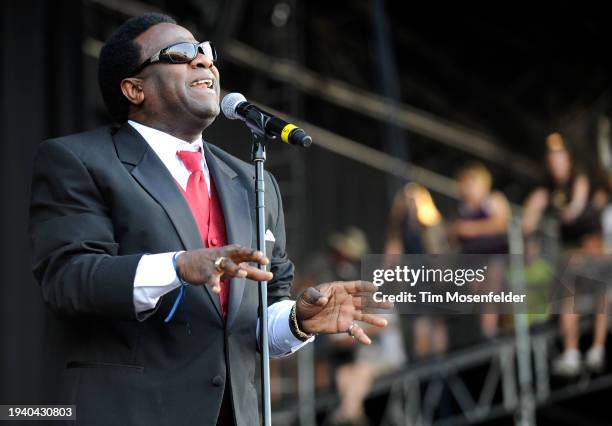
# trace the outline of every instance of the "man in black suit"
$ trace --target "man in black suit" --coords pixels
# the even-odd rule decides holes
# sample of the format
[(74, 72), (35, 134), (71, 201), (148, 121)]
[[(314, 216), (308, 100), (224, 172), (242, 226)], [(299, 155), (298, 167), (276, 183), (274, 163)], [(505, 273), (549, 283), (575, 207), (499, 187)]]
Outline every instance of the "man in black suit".
[[(192, 34), (165, 15), (149, 14), (126, 21), (108, 40), (101, 52), (99, 74), (104, 101), (120, 128), (107, 127), (43, 142), (36, 157), (31, 200), (31, 230), (34, 272), (46, 302), (65, 322), (69, 344), (58, 403), (77, 405), (77, 423), (87, 425), (175, 425), (256, 424), (259, 418), (255, 379), (257, 365), (258, 303), (257, 280), (268, 280), (270, 351), (274, 357), (291, 353), (321, 333), (347, 332), (366, 345), (371, 341), (354, 320), (385, 326), (385, 319), (363, 312), (363, 299), (375, 289), (372, 284), (362, 282), (326, 283), (305, 291), (295, 303), (289, 299), (294, 267), (285, 252), (284, 218), (278, 186), (272, 175), (266, 174), (266, 250), (271, 260), (251, 248), (256, 242), (252, 166), (201, 140), (203, 131), (219, 114), (219, 74), (214, 62), (217, 56), (211, 43), (197, 43)], [(270, 264), (270, 272), (262, 272), (249, 263)], [(194, 167), (182, 155), (198, 156)]]

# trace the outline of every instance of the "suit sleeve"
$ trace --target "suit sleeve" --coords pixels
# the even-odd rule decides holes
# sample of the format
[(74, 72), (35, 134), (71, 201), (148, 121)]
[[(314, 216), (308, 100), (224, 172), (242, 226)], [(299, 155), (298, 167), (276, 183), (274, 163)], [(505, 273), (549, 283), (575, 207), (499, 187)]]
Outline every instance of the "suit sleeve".
[(275, 193), (277, 202), (277, 219), (273, 229), (273, 233), (276, 239), (272, 253), (270, 270), (274, 276), (273, 280), (268, 285), (268, 306), (277, 302), (290, 299), (291, 286), (294, 275), (294, 265), (288, 257), (285, 248), (286, 242), (284, 216), (281, 196), (278, 185), (273, 175), (268, 173), (270, 177), (274, 193)]
[(82, 160), (59, 140), (51, 140), (41, 144), (34, 165), (30, 211), (30, 230), (32, 249), (33, 272), (41, 287), (44, 300), (53, 310), (66, 315), (94, 315), (128, 319), (136, 319), (133, 299), (133, 286), (136, 269), (142, 254), (118, 256), (119, 245), (114, 238), (113, 226), (106, 203), (90, 172)]

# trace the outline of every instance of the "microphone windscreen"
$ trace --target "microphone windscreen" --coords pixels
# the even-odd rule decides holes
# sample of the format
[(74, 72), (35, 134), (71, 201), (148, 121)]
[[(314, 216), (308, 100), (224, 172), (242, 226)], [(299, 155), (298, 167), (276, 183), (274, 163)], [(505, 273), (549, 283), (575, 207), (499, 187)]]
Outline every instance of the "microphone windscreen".
[(221, 108), (224, 115), (229, 119), (236, 119), (241, 118), (236, 114), (236, 109), (239, 104), (246, 102), (246, 98), (240, 93), (228, 93), (223, 99), (221, 103)]

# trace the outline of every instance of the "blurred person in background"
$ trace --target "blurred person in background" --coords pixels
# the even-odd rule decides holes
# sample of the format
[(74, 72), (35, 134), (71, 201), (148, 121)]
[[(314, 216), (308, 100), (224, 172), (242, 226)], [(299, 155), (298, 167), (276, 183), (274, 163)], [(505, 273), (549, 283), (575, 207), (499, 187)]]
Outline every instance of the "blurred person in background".
[[(451, 234), (458, 246), (460, 252), (464, 254), (474, 254), (491, 255), (508, 253), (508, 245), (507, 228), (511, 219), (511, 211), (508, 200), (501, 192), (492, 190), (492, 177), (489, 171), (483, 164), (476, 162), (471, 162), (460, 168), (456, 176), (460, 193), (460, 198), (457, 208), (456, 217), (452, 224)], [(504, 276), (504, 266), (502, 258), (493, 260), (488, 266), (486, 288), (490, 290), (499, 290)], [(487, 337), (495, 337), (499, 332), (500, 324), (499, 315), (495, 313), (485, 313), (480, 315), (482, 332)]]
[[(414, 183), (408, 183), (398, 191), (394, 198), (390, 215), (385, 248), (385, 254), (390, 256), (405, 254), (442, 254), (450, 251), (442, 216), (437, 207), (430, 192), (424, 186)], [(413, 346), (411, 350), (417, 358), (425, 358), (431, 356), (440, 356), (448, 352), (449, 338), (444, 316), (416, 316), (411, 328), (405, 331), (405, 337), (412, 336)]]
[(361, 258), (370, 251), (366, 235), (362, 230), (356, 227), (349, 227), (343, 232), (334, 232), (328, 237), (326, 250), (314, 255), (308, 263), (307, 272), (308, 283), (317, 282), (310, 280), (315, 276), (319, 279), (325, 277), (330, 282), (343, 280), (347, 277), (352, 277), (352, 279), (359, 279), (361, 271)]
[[(552, 262), (543, 256), (541, 240), (535, 235), (526, 239), (524, 243), (524, 268), (522, 272), (522, 278), (525, 284), (527, 299), (527, 318), (529, 325), (535, 329), (545, 325), (548, 321), (550, 317), (550, 293), (551, 287), (554, 277), (554, 267)], [(508, 281), (511, 282), (513, 277), (512, 270), (509, 270), (507, 274)]]
[[(558, 219), (563, 256), (569, 259), (573, 255), (601, 255), (603, 251), (600, 216), (592, 202), (591, 194), (591, 183), (587, 175), (576, 166), (561, 134), (553, 133), (546, 138), (547, 150), (546, 158), (547, 176), (545, 183), (534, 190), (526, 200), (523, 213), (523, 231), (527, 239), (535, 233), (541, 219), (546, 212)], [(582, 365), (581, 355), (579, 349), (579, 333), (578, 329), (579, 315), (572, 313), (561, 313), (560, 324), (564, 348), (563, 353), (553, 361), (553, 372), (559, 376), (571, 377), (579, 375)], [(607, 331), (607, 316), (598, 313), (595, 317), (593, 343), (586, 355), (585, 366), (592, 371), (600, 371), (604, 368), (605, 343)]]
[(612, 253), (612, 195), (611, 197), (612, 189), (612, 171), (607, 171), (606, 182), (605, 188), (593, 196), (597, 207), (601, 207), (601, 217), (602, 235), (605, 255)]
[(408, 183), (395, 195), (391, 211), (387, 233), (387, 241), (385, 247), (385, 254), (421, 254), (425, 253), (436, 254), (447, 253), (449, 249), (448, 241), (446, 236), (442, 218), (430, 192), (424, 186), (414, 183)]
[[(373, 343), (365, 350), (355, 345), (354, 339), (347, 335), (327, 336), (316, 345), (321, 357), (330, 362), (330, 366), (334, 371), (334, 380), (340, 400), (338, 407), (327, 420), (327, 424), (338, 425), (367, 425), (368, 421), (364, 409), (364, 403), (373, 382), (379, 375), (391, 372), (401, 367), (405, 361), (402, 338), (398, 325), (398, 318), (394, 315), (385, 315), (389, 324), (384, 333), (378, 333), (372, 328), (365, 328)], [(308, 274), (305, 280), (305, 286), (312, 285), (323, 279), (333, 281), (349, 279), (358, 280), (361, 274), (361, 258), (369, 252), (369, 245), (365, 233), (357, 227), (349, 227), (343, 232), (334, 232), (328, 239), (328, 251), (314, 257), (307, 268)]]

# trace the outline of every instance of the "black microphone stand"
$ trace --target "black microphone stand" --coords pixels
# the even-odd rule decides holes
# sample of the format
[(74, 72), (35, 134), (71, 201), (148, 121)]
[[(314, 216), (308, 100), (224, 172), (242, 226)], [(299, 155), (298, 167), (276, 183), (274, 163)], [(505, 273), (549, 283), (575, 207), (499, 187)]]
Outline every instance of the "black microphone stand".
[[(265, 210), (265, 196), (264, 165), (266, 158), (265, 142), (268, 138), (265, 131), (265, 117), (259, 113), (259, 117), (253, 125), (249, 124), (252, 134), (252, 154), (251, 159), (255, 166), (255, 185), (256, 207), (257, 237), (257, 249), (266, 255), (265, 238), (266, 227)], [(261, 382), (263, 426), (271, 426), (270, 372), (269, 367), (268, 323), (267, 302), (267, 281), (258, 281), (259, 293), (259, 317), (260, 321), (259, 340), (261, 355)], [(265, 265), (259, 265), (259, 269), (265, 271), (267, 269)]]

